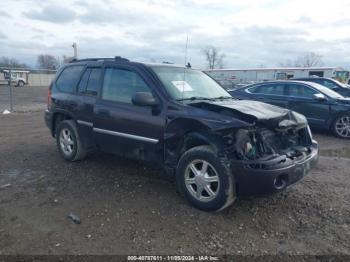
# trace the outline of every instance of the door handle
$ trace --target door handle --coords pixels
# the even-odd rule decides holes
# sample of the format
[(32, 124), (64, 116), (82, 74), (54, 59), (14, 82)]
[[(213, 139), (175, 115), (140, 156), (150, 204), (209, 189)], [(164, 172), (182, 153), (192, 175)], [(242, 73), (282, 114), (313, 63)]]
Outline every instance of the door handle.
[(103, 109), (99, 109), (97, 112), (98, 115), (107, 116), (111, 115), (109, 114), (111, 113), (107, 110)]
[(78, 106), (77, 105), (77, 103), (75, 102), (68, 102), (68, 105), (74, 107)]

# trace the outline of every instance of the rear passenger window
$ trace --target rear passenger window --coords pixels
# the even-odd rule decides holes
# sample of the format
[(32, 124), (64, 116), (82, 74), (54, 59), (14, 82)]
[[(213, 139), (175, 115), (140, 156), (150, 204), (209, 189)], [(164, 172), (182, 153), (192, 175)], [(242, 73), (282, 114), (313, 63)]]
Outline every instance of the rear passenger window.
[(81, 79), (78, 87), (79, 93), (84, 93), (86, 91), (86, 87), (88, 82), (91, 70), (89, 69), (87, 69), (84, 73)]
[(101, 73), (101, 69), (99, 68), (94, 68), (92, 69), (91, 70), (90, 76), (89, 78), (86, 89), (86, 93), (92, 95), (97, 95), (98, 93), (98, 86)]
[(98, 86), (101, 73), (101, 68), (88, 68), (84, 73), (80, 81), (79, 86), (79, 93), (87, 94), (97, 96), (98, 92)]
[(58, 78), (56, 82), (56, 86), (60, 91), (65, 92), (71, 93), (75, 91), (76, 89), (77, 84), (80, 78), (81, 73), (84, 67), (85, 66), (71, 66), (66, 68), (65, 68)]
[(284, 95), (284, 85), (282, 84), (268, 84), (264, 85), (261, 85), (257, 86), (252, 89), (250, 89), (248, 90), (252, 93), (257, 93), (271, 95)]
[(102, 96), (103, 99), (115, 101), (119, 102), (132, 103), (131, 99), (133, 95), (137, 92), (152, 92), (147, 85), (143, 80), (137, 73), (127, 70), (117, 69), (111, 68), (107, 68), (105, 72), (103, 85)]
[(295, 97), (312, 98), (314, 94), (319, 93), (313, 89), (303, 85), (294, 84), (290, 84), (289, 87), (289, 95)]

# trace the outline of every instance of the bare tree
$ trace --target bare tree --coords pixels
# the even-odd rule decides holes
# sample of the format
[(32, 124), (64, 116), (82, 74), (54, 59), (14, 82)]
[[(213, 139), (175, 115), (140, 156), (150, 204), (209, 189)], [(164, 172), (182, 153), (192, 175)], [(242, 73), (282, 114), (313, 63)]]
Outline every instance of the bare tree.
[(295, 62), (291, 61), (293, 60), (288, 59), (283, 62), (280, 62), (279, 65), (281, 67), (294, 67), (296, 66)]
[(310, 67), (321, 66), (323, 65), (322, 56), (313, 52), (311, 52), (299, 57), (295, 61), (288, 59), (284, 62), (279, 63), (279, 66), (284, 67)]
[(323, 64), (322, 55), (316, 54), (318, 53), (311, 52), (306, 54), (305, 55), (300, 57), (296, 60), (296, 64), (302, 67), (309, 67), (322, 66)]
[(202, 49), (202, 53), (204, 54), (209, 69), (222, 68), (223, 66), (223, 60), (225, 56), (225, 54), (221, 53), (219, 49), (213, 46), (208, 46)]
[(0, 66), (3, 67), (20, 68), (28, 68), (27, 64), (21, 63), (16, 59), (14, 58), (5, 57), (4, 56), (0, 58)]
[(45, 69), (54, 70), (58, 69), (58, 68), (60, 64), (58, 60), (52, 55), (46, 54), (40, 54), (37, 59), (38, 65), (40, 68)]

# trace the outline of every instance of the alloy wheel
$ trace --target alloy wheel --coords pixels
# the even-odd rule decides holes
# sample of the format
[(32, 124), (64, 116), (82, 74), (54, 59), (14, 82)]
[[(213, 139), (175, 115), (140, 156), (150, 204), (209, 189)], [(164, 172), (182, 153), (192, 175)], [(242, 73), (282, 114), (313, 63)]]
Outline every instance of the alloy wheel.
[(338, 119), (335, 124), (335, 130), (339, 136), (346, 138), (350, 138), (350, 116), (343, 116)]
[(213, 199), (218, 195), (220, 188), (220, 180), (217, 172), (211, 164), (204, 160), (197, 160), (199, 159), (191, 161), (186, 168), (185, 173), (185, 184), (187, 189), (194, 198), (200, 201), (205, 202), (211, 201)]
[(72, 134), (70, 130), (66, 128), (65, 128), (61, 130), (60, 134), (60, 138), (59, 138), (61, 150), (62, 150), (64, 154), (68, 156), (72, 154), (74, 150), (74, 140)]

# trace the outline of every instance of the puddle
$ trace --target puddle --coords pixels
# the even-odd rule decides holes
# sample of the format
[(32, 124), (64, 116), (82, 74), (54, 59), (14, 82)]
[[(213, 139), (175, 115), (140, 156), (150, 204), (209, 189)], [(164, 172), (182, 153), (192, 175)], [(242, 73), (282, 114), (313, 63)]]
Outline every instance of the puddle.
[(36, 177), (32, 175), (34, 174), (33, 172), (29, 170), (24, 170), (12, 169), (5, 172), (1, 172), (0, 175), (0, 183), (4, 183), (16, 181), (23, 181), (33, 179), (31, 178)]
[(333, 157), (337, 157), (348, 158), (350, 159), (350, 148), (344, 148), (340, 149), (320, 149), (319, 153), (320, 153), (321, 156)]

